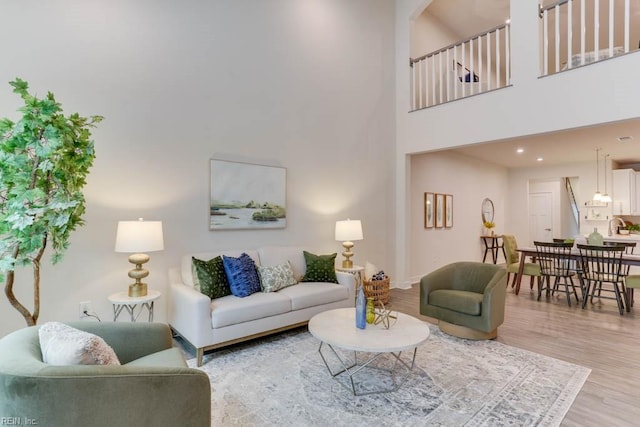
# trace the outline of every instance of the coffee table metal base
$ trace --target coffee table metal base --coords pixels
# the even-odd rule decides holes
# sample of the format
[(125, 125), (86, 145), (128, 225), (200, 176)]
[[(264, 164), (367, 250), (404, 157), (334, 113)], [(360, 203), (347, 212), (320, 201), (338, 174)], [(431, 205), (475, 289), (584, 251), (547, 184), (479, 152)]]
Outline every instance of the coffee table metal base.
[[(333, 378), (335, 379), (342, 374), (348, 375), (351, 387), (340, 381), (337, 382), (352, 392), (354, 396), (361, 396), (396, 391), (405, 383), (413, 369), (417, 351), (417, 347), (413, 349), (413, 354), (409, 363), (401, 358), (402, 351), (396, 353), (392, 352), (387, 352), (375, 353), (367, 360), (362, 363), (358, 363), (357, 351), (354, 351), (354, 358), (353, 363), (350, 363), (338, 352), (329, 344), (321, 342), (318, 351), (327, 369)], [(374, 390), (358, 391), (356, 385), (355, 376), (365, 368), (367, 367), (389, 373), (391, 377), (393, 386)], [(341, 365), (342, 369), (337, 372), (333, 372), (326, 359), (323, 350), (324, 346), (328, 347)], [(395, 359), (390, 370), (377, 366), (369, 366), (384, 355), (392, 355)], [(400, 383), (397, 379), (397, 372), (399, 365), (404, 366), (407, 370), (406, 374)]]

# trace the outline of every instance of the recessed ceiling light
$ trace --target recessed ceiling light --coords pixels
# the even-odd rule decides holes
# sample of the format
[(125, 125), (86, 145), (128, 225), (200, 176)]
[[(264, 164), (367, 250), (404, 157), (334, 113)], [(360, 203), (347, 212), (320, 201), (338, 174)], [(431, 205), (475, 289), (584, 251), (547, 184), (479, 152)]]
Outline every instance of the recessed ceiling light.
[(617, 138), (617, 140), (621, 142), (624, 142), (632, 140), (634, 138), (631, 136), (622, 136)]
[(515, 151), (520, 154), (524, 152), (524, 149), (523, 148), (519, 148)]
[(540, 162), (544, 160), (543, 157), (537, 157), (536, 161), (537, 160), (539, 162)]

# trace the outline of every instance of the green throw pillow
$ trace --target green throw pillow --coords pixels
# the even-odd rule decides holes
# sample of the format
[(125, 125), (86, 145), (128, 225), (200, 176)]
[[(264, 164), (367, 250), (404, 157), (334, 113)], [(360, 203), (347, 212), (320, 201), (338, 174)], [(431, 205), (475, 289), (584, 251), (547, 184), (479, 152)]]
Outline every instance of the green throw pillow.
[(199, 287), (200, 292), (208, 296), (212, 299), (223, 297), (231, 294), (231, 292), (224, 268), (222, 257), (218, 256), (208, 261), (205, 261), (192, 257), (192, 269), (194, 284)]
[(304, 276), (301, 281), (304, 282), (325, 282), (338, 283), (335, 271), (335, 261), (337, 253), (326, 255), (316, 255), (303, 250), (303, 252), (306, 264), (306, 271)]

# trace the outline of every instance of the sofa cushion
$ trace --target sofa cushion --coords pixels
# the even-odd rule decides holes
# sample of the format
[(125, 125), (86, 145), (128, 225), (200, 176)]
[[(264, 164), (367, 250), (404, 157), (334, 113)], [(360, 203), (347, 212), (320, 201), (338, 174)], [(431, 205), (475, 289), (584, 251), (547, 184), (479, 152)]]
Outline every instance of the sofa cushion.
[(227, 278), (224, 267), (223, 261), (221, 255), (206, 261), (204, 261), (192, 256), (192, 265), (194, 284), (202, 293), (208, 296), (212, 299), (221, 297), (232, 294)]
[(278, 292), (262, 293), (264, 292), (258, 292), (243, 298), (236, 297), (232, 295), (213, 300), (211, 304), (211, 315), (213, 328), (219, 328), (263, 318), (270, 316), (277, 315), (291, 311), (291, 301), (289, 297)]
[(151, 367), (187, 367), (182, 351), (178, 347), (174, 347), (144, 356), (125, 364), (125, 366), (132, 367), (132, 366)]
[(317, 255), (303, 250), (303, 254), (306, 262), (306, 271), (304, 276), (301, 281), (304, 282), (325, 282), (338, 283), (335, 271), (335, 260), (337, 255), (336, 253), (325, 255)]
[(279, 294), (285, 295), (291, 299), (291, 310), (298, 310), (306, 308), (339, 301), (347, 299), (349, 295), (347, 288), (344, 286), (332, 283), (301, 283), (296, 285), (288, 287), (277, 292)]
[(436, 290), (429, 293), (429, 304), (435, 306), (466, 314), (471, 315), (481, 315), (482, 304), (483, 298), (483, 294), (473, 292), (458, 290), (444, 290)]
[(291, 265), (295, 277), (297, 281), (300, 281), (306, 272), (306, 262), (303, 253), (304, 247), (288, 246), (266, 246), (258, 249), (260, 261), (260, 265), (265, 266), (273, 266), (282, 264), (288, 261)]
[(260, 283), (255, 264), (253, 260), (244, 252), (239, 258), (223, 256), (223, 261), (224, 267), (232, 294), (238, 297), (245, 297), (261, 290)]
[(40, 327), (38, 332), (43, 363), (62, 366), (65, 365), (121, 365), (113, 349), (99, 336), (80, 330), (59, 322), (47, 322)]
[(295, 278), (289, 262), (285, 262), (285, 263), (273, 266), (258, 266), (257, 268), (261, 286), (263, 292), (274, 292), (289, 286), (295, 285), (297, 282)]

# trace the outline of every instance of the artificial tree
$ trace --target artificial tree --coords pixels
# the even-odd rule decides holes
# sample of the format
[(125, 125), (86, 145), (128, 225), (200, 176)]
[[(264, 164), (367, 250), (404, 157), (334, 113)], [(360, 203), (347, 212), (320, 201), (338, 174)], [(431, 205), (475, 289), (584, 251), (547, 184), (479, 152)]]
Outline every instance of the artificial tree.
[[(37, 324), (40, 310), (40, 272), (41, 260), (49, 242), (53, 252), (51, 258), (54, 264), (60, 261), (69, 244), (70, 233), (78, 226), (83, 224), (82, 216), (85, 210), (85, 201), (82, 191), (87, 175), (95, 157), (94, 146), (90, 130), (102, 120), (101, 116), (82, 117), (76, 113), (66, 116), (51, 92), (42, 100), (28, 93), (28, 83), (18, 78), (10, 83), (15, 93), (21, 96), (24, 104), (19, 110), (23, 116), (15, 123), (6, 118), (0, 120), (0, 281), (4, 280), (4, 290), (9, 302), (24, 318), (29, 326)], [(33, 270), (33, 312), (18, 300), (14, 292), (16, 267), (30, 265)]]

